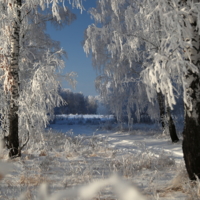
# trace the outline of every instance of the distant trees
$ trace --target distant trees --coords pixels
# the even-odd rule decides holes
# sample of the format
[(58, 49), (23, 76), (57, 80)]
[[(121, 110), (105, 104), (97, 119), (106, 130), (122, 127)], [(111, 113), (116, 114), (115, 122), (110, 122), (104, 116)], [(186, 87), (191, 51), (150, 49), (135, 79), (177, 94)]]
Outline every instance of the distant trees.
[(65, 102), (62, 106), (55, 108), (55, 114), (96, 114), (97, 112), (97, 102), (94, 96), (86, 96), (86, 97), (81, 93), (73, 93), (71, 90), (67, 89), (60, 89), (59, 92), (60, 96), (62, 97)]

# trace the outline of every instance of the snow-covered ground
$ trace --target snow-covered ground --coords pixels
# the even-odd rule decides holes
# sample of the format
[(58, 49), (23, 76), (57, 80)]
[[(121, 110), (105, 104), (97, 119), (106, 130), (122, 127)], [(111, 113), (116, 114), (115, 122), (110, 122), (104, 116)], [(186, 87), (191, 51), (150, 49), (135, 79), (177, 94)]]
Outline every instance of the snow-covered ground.
[[(198, 199), (198, 187), (189, 183), (184, 167), (181, 143), (172, 144), (167, 134), (163, 135), (160, 129), (155, 125), (135, 124), (133, 131), (119, 131), (111, 122), (100, 124), (90, 123), (86, 124), (78, 123), (71, 123), (71, 126), (62, 119), (58, 120), (43, 133), (35, 134), (27, 147), (22, 153), (22, 157), (7, 161), (12, 165), (12, 170), (1, 180), (0, 195), (0, 199), (18, 199), (21, 193), (24, 193), (25, 197), (20, 199), (48, 199), (59, 192), (64, 191), (65, 198), (54, 197), (53, 199), (77, 199), (76, 195), (81, 199), (89, 199), (90, 195), (94, 199), (123, 199), (129, 200), (150, 199), (154, 200), (159, 199), (165, 200), (172, 199)], [(49, 185), (48, 194), (45, 194), (45, 185), (41, 191), (37, 189), (44, 181)], [(143, 195), (143, 197), (134, 197), (135, 193), (135, 186)], [(102, 189), (95, 194), (92, 193), (99, 187)], [(5, 155), (3, 152), (1, 157), (5, 160)], [(81, 193), (83, 184), (85, 193)], [(40, 198), (41, 195), (46, 196), (46, 198)], [(118, 173), (118, 177), (112, 176)], [(100, 181), (94, 184), (94, 180)], [(131, 190), (134, 194), (131, 197)], [(91, 185), (85, 186), (90, 183)]]

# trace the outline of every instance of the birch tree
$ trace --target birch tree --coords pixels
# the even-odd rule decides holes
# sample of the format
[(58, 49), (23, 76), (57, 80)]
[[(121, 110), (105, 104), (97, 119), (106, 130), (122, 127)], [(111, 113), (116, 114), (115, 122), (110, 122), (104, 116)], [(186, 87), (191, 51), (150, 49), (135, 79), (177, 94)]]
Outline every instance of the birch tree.
[[(55, 0), (51, 1), (33, 0), (1, 0), (0, 3), (0, 41), (1, 47), (0, 51), (1, 57), (1, 68), (2, 78), (1, 76), (2, 85), (7, 102), (7, 112), (8, 132), (6, 137), (8, 138), (7, 146), (10, 150), (9, 157), (20, 156), (20, 152), (21, 148), (19, 142), (19, 124), (29, 132), (31, 126), (42, 124), (46, 124), (48, 120), (47, 113), (52, 113), (52, 108), (56, 105), (58, 105), (61, 100), (56, 90), (57, 90), (59, 84), (58, 77), (55, 73), (58, 69), (64, 67), (63, 55), (66, 53), (62, 50), (60, 50), (59, 44), (51, 40), (49, 36), (45, 32), (47, 21), (51, 21), (54, 25), (59, 26), (71, 23), (75, 18), (74, 16), (65, 5), (64, 0), (59, 2)], [(82, 9), (82, 5), (80, 1), (73, 1), (72, 5)], [(63, 3), (62, 7), (59, 3)]]
[[(154, 54), (153, 61), (154, 65), (150, 65), (144, 72), (144, 79), (153, 85), (159, 87), (168, 100), (170, 107), (176, 103), (175, 99), (177, 91), (178, 91), (171, 81), (172, 77), (175, 78), (177, 83), (183, 86), (184, 93), (185, 115), (185, 120), (183, 134), (183, 150), (186, 167), (189, 177), (193, 181), (196, 177), (200, 177), (200, 138), (199, 133), (200, 127), (199, 123), (200, 119), (200, 92), (199, 88), (200, 83), (199, 66), (199, 54), (200, 38), (199, 34), (200, 6), (200, 0), (179, 0), (177, 1), (147, 1), (147, 8), (150, 4), (153, 9), (145, 15), (149, 18), (154, 16), (154, 10), (159, 11), (160, 15), (166, 35), (161, 44), (162, 50), (161, 54)], [(152, 27), (154, 25), (150, 23)]]
[[(140, 4), (142, 5), (144, 1), (135, 1), (131, 0), (125, 1), (124, 0), (120, 1), (116, 0), (112, 1), (106, 0), (98, 1), (97, 8), (90, 11), (91, 14), (95, 21), (95, 24), (89, 26), (86, 32), (86, 37), (84, 45), (85, 52), (87, 53), (91, 52), (93, 56), (93, 63), (100, 73), (100, 79), (106, 79), (102, 82), (104, 85), (106, 80), (113, 79), (113, 91), (116, 86), (121, 88), (116, 90), (118, 94), (118, 101), (120, 101), (120, 96), (125, 97), (124, 92), (120, 93), (120, 91), (124, 91), (122, 84), (126, 87), (128, 82), (132, 84), (132, 92), (130, 94), (135, 94), (126, 97), (128, 102), (133, 102), (129, 104), (125, 103), (129, 112), (136, 104), (137, 112), (141, 112), (149, 106), (151, 111), (153, 106), (148, 102), (148, 99), (140, 78), (140, 73), (152, 59), (150, 56), (153, 52), (157, 52), (160, 50), (161, 36), (162, 38), (161, 32), (159, 15), (153, 20), (156, 27), (146, 30), (148, 25), (144, 19)], [(167, 115), (170, 134), (173, 142), (177, 142), (178, 138), (176, 134), (175, 126), (172, 119), (169, 106), (167, 109), (167, 103), (164, 103), (165, 99), (161, 91), (156, 91), (156, 88), (151, 87), (151, 92), (156, 94), (152, 94), (154, 103), (159, 103), (160, 117), (163, 128), (165, 129), (165, 119)], [(104, 91), (106, 91), (105, 86), (102, 93), (105, 97), (106, 95)], [(120, 106), (114, 106), (118, 111)], [(152, 117), (155, 112), (149, 113)], [(101, 88), (98, 80), (98, 88)], [(146, 104), (144, 102), (146, 98)]]
[[(91, 52), (93, 57), (93, 64), (99, 73), (99, 75), (96, 80), (96, 87), (106, 102), (109, 106), (112, 112), (117, 116), (118, 122), (122, 122), (123, 115), (127, 115), (130, 123), (133, 119), (133, 114), (139, 110), (135, 111), (135, 105), (139, 105), (139, 99), (135, 98), (133, 94), (142, 90), (137, 90), (137, 86), (142, 84), (138, 82), (139, 80), (139, 68), (142, 55), (139, 55), (141, 52), (134, 53), (134, 48), (131, 52), (128, 46), (129, 39), (125, 39), (124, 33), (127, 33), (124, 24), (125, 19), (124, 10), (122, 10), (119, 17), (113, 12), (112, 7), (112, 1), (99, 1), (97, 4), (97, 9), (93, 8), (90, 12), (95, 21), (95, 24), (89, 26), (87, 30), (86, 29), (84, 48), (85, 52), (87, 53)], [(137, 115), (139, 121), (139, 112), (135, 115)], [(142, 110), (142, 104), (139, 108)], [(124, 51), (122, 53), (122, 47)], [(144, 105), (147, 106), (146, 102)]]

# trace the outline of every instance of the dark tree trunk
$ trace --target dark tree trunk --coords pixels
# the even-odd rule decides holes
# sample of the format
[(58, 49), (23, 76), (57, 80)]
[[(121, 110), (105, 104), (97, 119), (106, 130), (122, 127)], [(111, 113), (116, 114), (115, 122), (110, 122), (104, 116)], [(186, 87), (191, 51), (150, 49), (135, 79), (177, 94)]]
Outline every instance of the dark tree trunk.
[(194, 119), (190, 117), (186, 114), (185, 121), (185, 127), (183, 133), (183, 142), (182, 146), (183, 150), (185, 163), (188, 174), (190, 179), (192, 180), (196, 180), (195, 174), (199, 179), (200, 177), (200, 127)]
[(165, 104), (165, 100), (163, 95), (160, 91), (158, 94), (157, 92), (157, 97), (159, 105), (160, 113), (160, 122), (162, 126), (162, 127), (164, 131), (167, 127), (169, 130), (170, 136), (172, 142), (175, 143), (179, 141), (176, 131), (175, 125), (173, 121), (173, 119), (171, 115), (171, 110), (169, 106), (167, 106), (167, 121), (168, 127), (166, 125), (165, 121), (166, 113), (165, 109), (166, 105)]
[(167, 108), (168, 122), (168, 126), (171, 139), (171, 140), (173, 143), (177, 143), (179, 140), (179, 138), (178, 138), (175, 126), (173, 119), (171, 115), (171, 110), (169, 106)]
[(19, 145), (18, 124), (18, 112), (17, 114), (19, 107), (18, 103), (19, 93), (19, 60), (20, 40), (20, 29), (21, 13), (20, 8), (21, 10), (21, 0), (14, 0), (12, 5), (9, 6), (13, 7), (13, 12), (15, 12), (15, 7), (17, 11), (16, 16), (13, 20), (13, 32), (11, 36), (11, 61), (9, 73), (10, 79), (12, 80), (10, 83), (10, 96), (9, 125), (8, 146), (10, 150), (9, 155), (11, 157), (17, 156), (20, 154), (19, 151)]
[(165, 106), (164, 97), (162, 93), (161, 92), (157, 92), (157, 98), (159, 106), (160, 116), (160, 122), (164, 131), (165, 128), (165, 120), (164, 122), (165, 118)]
[(9, 128), (8, 145), (9, 150), (10, 148), (9, 156), (11, 157), (15, 156), (19, 154), (19, 144), (18, 127), (18, 116), (15, 111), (15, 110), (11, 108), (10, 112), (11, 112), (10, 118), (9, 121)]
[(192, 111), (186, 104), (185, 107), (185, 124), (183, 134), (183, 143), (182, 145), (186, 167), (189, 177), (192, 180), (196, 180), (196, 175), (199, 179), (200, 177), (200, 123), (200, 94), (199, 90), (200, 84), (200, 80), (199, 75), (190, 72), (190, 74), (186, 77), (190, 79), (193, 78), (193, 82), (192, 80), (190, 87), (190, 90), (187, 91), (187, 93), (192, 99)]

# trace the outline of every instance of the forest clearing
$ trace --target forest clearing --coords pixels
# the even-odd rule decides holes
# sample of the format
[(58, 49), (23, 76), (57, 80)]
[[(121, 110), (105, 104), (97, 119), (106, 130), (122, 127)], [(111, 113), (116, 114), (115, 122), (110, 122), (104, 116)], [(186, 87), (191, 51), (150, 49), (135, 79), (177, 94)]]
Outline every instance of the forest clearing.
[[(86, 199), (90, 197), (91, 189), (87, 190), (87, 198), (81, 197), (78, 192), (82, 186), (93, 187), (90, 185), (94, 181), (107, 180), (114, 175), (118, 175), (114, 183), (118, 181), (122, 188), (124, 183), (132, 189), (136, 188), (144, 197), (144, 199), (153, 200), (164, 199), (162, 200), (175, 199), (199, 199), (198, 186), (191, 184), (187, 177), (187, 173), (184, 166), (181, 142), (175, 143), (171, 142), (168, 134), (163, 134), (158, 125), (152, 124), (135, 124), (132, 131), (125, 130), (123, 131), (117, 130), (117, 128), (108, 121), (107, 124), (95, 124), (91, 122), (84, 124), (77, 123), (76, 119), (72, 125), (72, 119), (68, 124), (67, 120), (59, 119), (56, 123), (51, 125), (45, 132), (37, 133), (38, 136), (33, 138), (24, 151), (21, 157), (6, 161), (12, 169), (8, 173), (1, 181), (0, 199), (49, 200), (51, 196), (54, 200), (69, 199)], [(110, 182), (102, 188), (100, 186), (96, 193), (92, 194), (92, 199), (115, 199), (119, 198)], [(40, 192), (41, 183), (46, 183), (48, 187), (47, 197), (40, 197), (45, 191)], [(58, 194), (62, 191), (66, 191), (65, 198), (59, 198), (54, 195)], [(123, 199), (135, 199), (139, 200), (139, 197), (132, 197)], [(125, 188), (120, 194), (126, 196)], [(24, 198), (19, 196), (24, 193)], [(6, 155), (3, 151), (1, 156)], [(3, 156), (3, 160), (8, 159)]]

